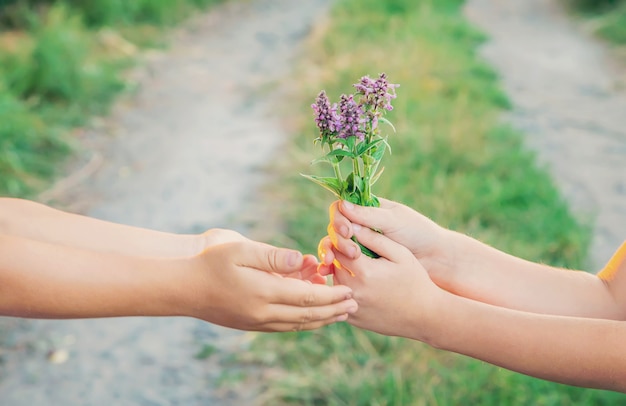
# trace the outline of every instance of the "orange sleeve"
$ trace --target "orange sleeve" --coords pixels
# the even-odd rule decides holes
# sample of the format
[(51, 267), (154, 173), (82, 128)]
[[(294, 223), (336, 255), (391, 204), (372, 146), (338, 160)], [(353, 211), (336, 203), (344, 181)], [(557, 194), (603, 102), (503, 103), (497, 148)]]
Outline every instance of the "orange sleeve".
[(626, 273), (626, 241), (625, 240), (599, 274), (600, 277), (605, 280), (613, 280), (617, 273), (620, 268), (625, 268), (625, 269), (622, 271)]

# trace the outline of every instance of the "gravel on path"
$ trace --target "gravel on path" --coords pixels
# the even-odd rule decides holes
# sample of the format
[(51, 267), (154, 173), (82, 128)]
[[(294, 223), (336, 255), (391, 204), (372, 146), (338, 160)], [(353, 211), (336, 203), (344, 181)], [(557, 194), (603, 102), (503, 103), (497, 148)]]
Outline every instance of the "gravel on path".
[(594, 228), (588, 271), (598, 271), (626, 238), (626, 68), (606, 46), (581, 29), (562, 8), (559, 0), (498, 1), (492, 0), (468, 0), (465, 10), (468, 18), (491, 37), (482, 50), (484, 56), (500, 75), (502, 83), (514, 106), (507, 119), (524, 133), (528, 146), (537, 152), (540, 163), (547, 166), (566, 199), (570, 202), (574, 212), (584, 221), (593, 220)]
[[(245, 234), (251, 230), (242, 213), (253, 209), (259, 198), (259, 189), (267, 179), (263, 168), (276, 156), (286, 138), (280, 119), (272, 109), (273, 85), (289, 72), (302, 42), (317, 18), (327, 12), (329, 0), (251, 0), (229, 2), (193, 19), (184, 30), (176, 32), (168, 51), (152, 53), (137, 94), (123, 101), (97, 131), (84, 139), (97, 147), (102, 156), (102, 165), (94, 175), (68, 193), (76, 207), (87, 207), (85, 214), (117, 222), (172, 232), (200, 232), (213, 227), (232, 228)], [(210, 343), (225, 351), (236, 351), (243, 341), (241, 333), (186, 318), (113, 318), (109, 319), (59, 321), (0, 319), (6, 347), (1, 349), (0, 403), (7, 406), (70, 405), (205, 405), (254, 404), (253, 394), (223, 396), (213, 387), (222, 372), (217, 363), (193, 359), (203, 343)]]

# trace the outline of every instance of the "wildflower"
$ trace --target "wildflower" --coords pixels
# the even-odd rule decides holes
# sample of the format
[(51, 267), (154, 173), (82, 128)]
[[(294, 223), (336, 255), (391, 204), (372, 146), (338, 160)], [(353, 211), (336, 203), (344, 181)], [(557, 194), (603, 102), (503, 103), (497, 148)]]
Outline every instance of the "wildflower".
[(315, 121), (320, 131), (320, 135), (323, 140), (327, 140), (338, 133), (341, 126), (339, 117), (337, 114), (337, 108), (336, 104), (331, 105), (325, 91), (321, 91), (316, 99), (316, 103), (311, 105), (311, 106), (315, 112)]
[[(388, 83), (386, 75), (382, 72), (376, 80), (372, 79), (368, 76), (363, 76), (358, 84), (354, 85), (356, 93), (347, 95), (342, 95), (338, 104), (331, 104), (325, 92), (321, 91), (311, 106), (315, 113), (315, 122), (319, 130), (319, 137), (314, 141), (321, 141), (322, 149), (328, 148), (328, 153), (313, 162), (325, 162), (332, 166), (335, 177), (324, 177), (309, 175), (304, 176), (329, 190), (339, 198), (357, 204), (367, 206), (379, 206), (378, 198), (372, 193), (372, 187), (384, 169), (377, 169), (384, 154), (389, 147), (378, 126), (379, 120), (392, 125), (388, 120), (383, 117), (385, 113), (392, 110), (391, 101), (396, 98), (395, 89), (398, 85)], [(376, 254), (359, 244), (366, 255), (377, 258)], [(349, 173), (345, 178), (341, 172), (349, 167)]]
[(394, 108), (391, 104), (391, 100), (396, 98), (395, 88), (400, 85), (388, 83), (387, 77), (385, 73), (381, 73), (375, 81), (368, 76), (363, 76), (359, 83), (353, 85), (361, 97), (359, 103), (365, 111), (371, 125), (372, 129), (376, 129), (378, 125), (378, 121), (385, 111), (390, 111)]
[(362, 116), (363, 112), (361, 107), (355, 102), (353, 95), (342, 95), (339, 104), (340, 113), (339, 115), (341, 128), (338, 137), (341, 138), (356, 137), (360, 140), (364, 140), (364, 134), (361, 130)]
[(381, 114), (381, 109), (390, 111), (394, 108), (391, 104), (391, 100), (396, 98), (395, 88), (400, 85), (388, 83), (387, 77), (385, 73), (381, 73), (375, 81), (368, 76), (362, 77), (360, 82), (354, 85), (357, 90), (357, 94), (363, 95), (359, 104), (370, 106), (375, 111)]

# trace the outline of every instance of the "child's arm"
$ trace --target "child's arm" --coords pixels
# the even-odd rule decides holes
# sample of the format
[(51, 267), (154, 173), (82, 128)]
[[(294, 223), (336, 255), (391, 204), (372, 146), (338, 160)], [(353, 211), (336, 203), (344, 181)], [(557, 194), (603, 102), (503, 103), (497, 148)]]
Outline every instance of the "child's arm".
[(191, 255), (199, 252), (212, 242), (210, 232), (203, 235), (179, 235), (151, 230), (114, 223), (58, 210), (36, 202), (13, 198), (0, 198), (0, 234), (17, 236), (35, 240), (105, 252), (112, 252), (124, 254), (166, 257)]
[[(425, 270), (410, 251), (385, 236), (365, 228), (355, 227), (355, 234), (361, 243), (381, 255), (380, 259), (372, 259), (364, 255), (355, 260), (338, 251), (334, 252), (336, 263), (339, 267), (335, 272), (335, 281), (353, 287), (354, 296), (359, 304), (359, 311), (350, 316), (348, 321), (356, 326), (388, 335), (396, 335), (423, 341), (437, 348), (459, 353), (528, 375), (566, 384), (626, 392), (626, 322), (586, 318), (545, 315), (498, 307), (458, 296), (441, 289), (433, 283)], [(613, 276), (621, 279), (626, 273), (626, 264), (621, 262)], [(352, 276), (341, 268), (348, 268), (356, 276)]]
[(440, 312), (434, 325), (430, 344), (438, 348), (463, 354), (514, 371), (546, 380), (578, 386), (626, 392), (626, 322), (609, 320), (546, 315), (518, 311), (490, 305), (467, 299), (445, 292), (445, 297), (439, 303)]
[(214, 245), (195, 256), (174, 258), (136, 257), (114, 253), (94, 251), (12, 236), (0, 235), (0, 315), (39, 318), (82, 318), (124, 316), (187, 316), (238, 329), (266, 331), (286, 331), (315, 328), (347, 318), (347, 314), (356, 310), (356, 303), (350, 299), (351, 290), (344, 286), (332, 287), (280, 276), (295, 273), (307, 274), (315, 270), (316, 262), (295, 251), (275, 248), (265, 244), (247, 240)]
[[(336, 202), (330, 207), (331, 221), (329, 228), (330, 238), (326, 238), (320, 245), (321, 256), (328, 266), (334, 257), (330, 248), (334, 245), (340, 250), (354, 258), (361, 255), (355, 243), (347, 238), (352, 236), (352, 222), (380, 230), (391, 239), (407, 247), (424, 266), (435, 283), (448, 291), (464, 297), (512, 309), (549, 314), (614, 319), (624, 319), (626, 315), (626, 287), (618, 287), (626, 282), (616, 278), (609, 278), (606, 272), (595, 275), (584, 272), (561, 269), (535, 263), (507, 254), (465, 235), (444, 229), (419, 213), (401, 204), (381, 199), (381, 208), (362, 207)], [(620, 295), (614, 294), (619, 290), (624, 292)]]

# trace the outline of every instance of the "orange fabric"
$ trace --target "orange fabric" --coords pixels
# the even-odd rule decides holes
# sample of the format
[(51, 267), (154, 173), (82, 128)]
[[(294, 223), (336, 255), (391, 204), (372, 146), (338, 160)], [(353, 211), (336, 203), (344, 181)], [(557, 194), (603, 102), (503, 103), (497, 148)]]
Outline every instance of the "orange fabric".
[(612, 279), (617, 271), (621, 267), (626, 266), (626, 240), (618, 249), (601, 272), (602, 279), (608, 280)]

